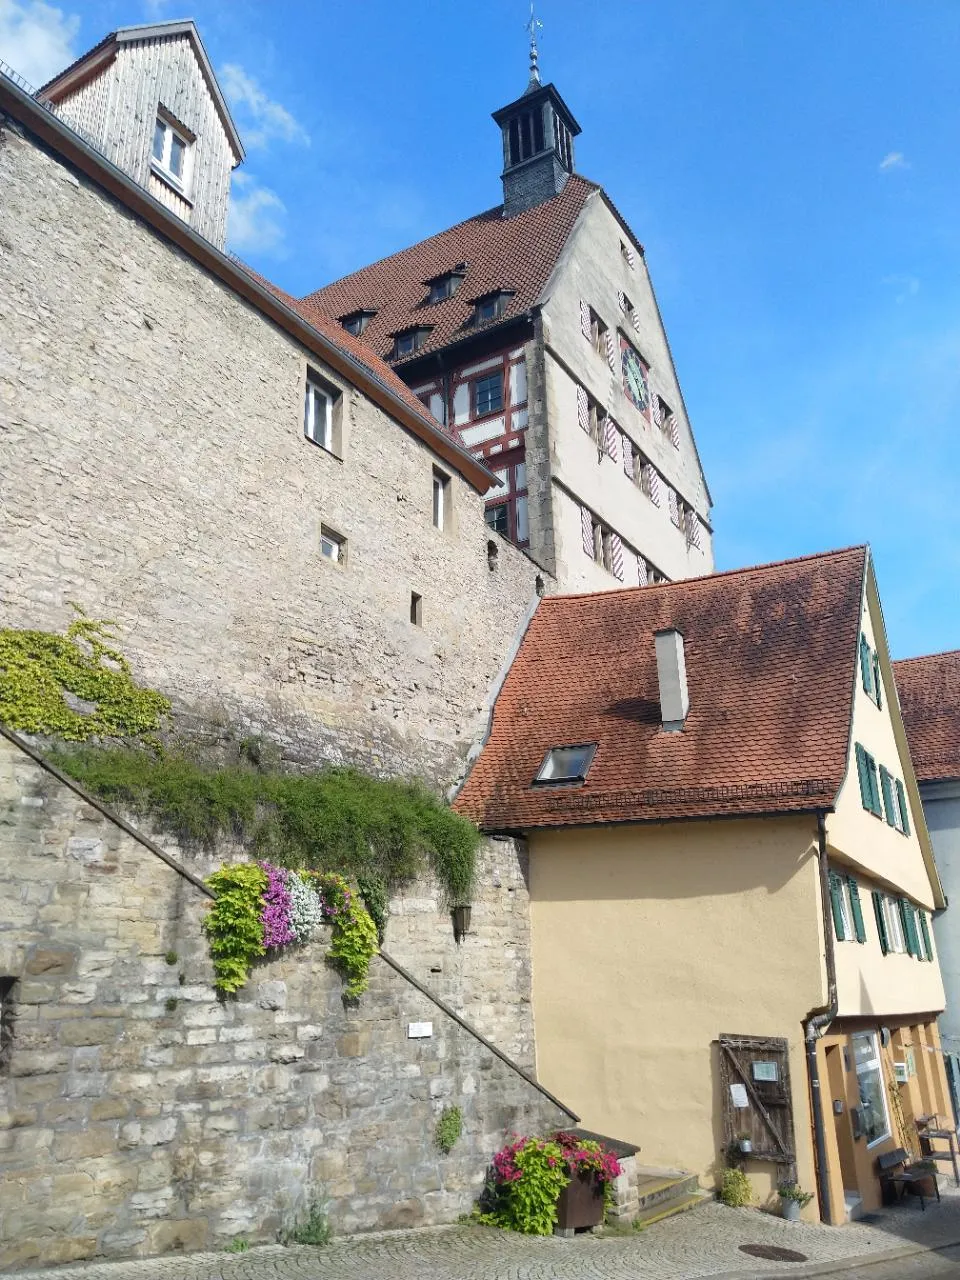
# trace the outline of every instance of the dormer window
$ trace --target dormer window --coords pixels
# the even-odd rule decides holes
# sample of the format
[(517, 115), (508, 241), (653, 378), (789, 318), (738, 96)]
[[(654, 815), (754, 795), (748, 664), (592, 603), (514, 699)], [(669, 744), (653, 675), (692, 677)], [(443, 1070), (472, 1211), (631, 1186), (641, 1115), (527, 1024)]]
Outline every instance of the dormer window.
[(509, 300), (514, 295), (509, 291), (497, 291), (474, 300), (474, 308), (473, 323), (477, 325), (486, 324), (501, 318)]
[(355, 336), (359, 336), (363, 333), (369, 322), (376, 314), (375, 310), (362, 309), (340, 317), (340, 323), (345, 330)]
[(425, 282), (429, 289), (427, 303), (431, 305), (442, 301), (453, 296), (464, 279), (464, 273), (460, 271), (452, 271)]
[(159, 114), (156, 119), (151, 161), (152, 168), (156, 171), (168, 182), (180, 191), (186, 191), (188, 184), (192, 145), (192, 139), (175, 127), (166, 116)]
[(394, 334), (394, 348), (389, 358), (396, 359), (411, 355), (422, 346), (432, 331), (432, 327), (426, 326), (420, 326), (401, 331)]
[(546, 754), (534, 781), (534, 785), (564, 784), (584, 781), (595, 754), (597, 743), (553, 747)]

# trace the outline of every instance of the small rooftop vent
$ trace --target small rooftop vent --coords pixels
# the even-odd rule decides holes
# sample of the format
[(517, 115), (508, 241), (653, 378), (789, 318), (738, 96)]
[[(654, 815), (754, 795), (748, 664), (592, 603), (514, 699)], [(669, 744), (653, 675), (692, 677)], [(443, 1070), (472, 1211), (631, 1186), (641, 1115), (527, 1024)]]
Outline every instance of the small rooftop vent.
[(663, 729), (668, 732), (678, 732), (682, 730), (689, 710), (689, 697), (685, 664), (684, 641), (682, 633), (675, 629), (664, 629), (654, 634), (662, 723)]

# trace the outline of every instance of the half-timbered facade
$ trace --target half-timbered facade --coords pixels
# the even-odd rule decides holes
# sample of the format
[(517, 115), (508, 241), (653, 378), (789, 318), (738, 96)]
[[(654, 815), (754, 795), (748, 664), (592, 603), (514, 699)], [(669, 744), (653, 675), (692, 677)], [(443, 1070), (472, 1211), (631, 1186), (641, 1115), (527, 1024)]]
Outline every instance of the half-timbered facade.
[(535, 70), (526, 94), (494, 115), (503, 133), (503, 204), (310, 294), (302, 305), (340, 323), (390, 362), (443, 426), (493, 470), (499, 482), (486, 496), (486, 516), (490, 529), (529, 551), (568, 590), (591, 591), (681, 579), (713, 570), (710, 499), (645, 260), (643, 248), (602, 188), (575, 173), (573, 141), (580, 129), (554, 85), (541, 86)]

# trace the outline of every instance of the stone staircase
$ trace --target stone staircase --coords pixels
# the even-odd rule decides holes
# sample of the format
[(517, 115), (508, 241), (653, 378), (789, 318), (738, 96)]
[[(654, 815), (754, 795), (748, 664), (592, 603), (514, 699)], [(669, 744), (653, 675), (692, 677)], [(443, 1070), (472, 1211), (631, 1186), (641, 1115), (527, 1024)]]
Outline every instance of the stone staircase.
[(710, 1194), (700, 1190), (698, 1176), (683, 1171), (642, 1166), (636, 1166), (636, 1193), (638, 1208), (631, 1216), (632, 1223), (647, 1225), (692, 1209), (713, 1198)]

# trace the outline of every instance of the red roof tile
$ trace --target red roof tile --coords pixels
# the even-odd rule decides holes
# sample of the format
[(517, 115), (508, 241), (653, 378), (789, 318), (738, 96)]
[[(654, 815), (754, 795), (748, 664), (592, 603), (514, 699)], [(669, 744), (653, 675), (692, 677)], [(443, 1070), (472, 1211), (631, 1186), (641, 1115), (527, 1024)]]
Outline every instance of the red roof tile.
[[(470, 300), (498, 290), (514, 290), (501, 318), (485, 328), (522, 315), (537, 301), (589, 196), (600, 188), (578, 175), (572, 175), (559, 195), (506, 219), (501, 206), (468, 219), (447, 230), (317, 290), (303, 299), (304, 314), (321, 313), (335, 320), (363, 308), (377, 312), (364, 331), (363, 341), (385, 358), (393, 348), (392, 333), (418, 325), (432, 326), (432, 332), (410, 360), (478, 332), (470, 322), (474, 311)], [(457, 268), (465, 263), (465, 277), (454, 296), (429, 306), (427, 281)]]
[(918, 780), (929, 781), (960, 778), (960, 650), (893, 662), (893, 668), (911, 755)]
[[(856, 548), (665, 585), (589, 595), (544, 598), (535, 614), (496, 702), (490, 735), (455, 805), (486, 829), (510, 829), (830, 808), (845, 774), (867, 548)], [(675, 627), (684, 634), (690, 708), (682, 733), (661, 730), (654, 632)], [(587, 742), (599, 744), (583, 786), (531, 786), (548, 748)]]

